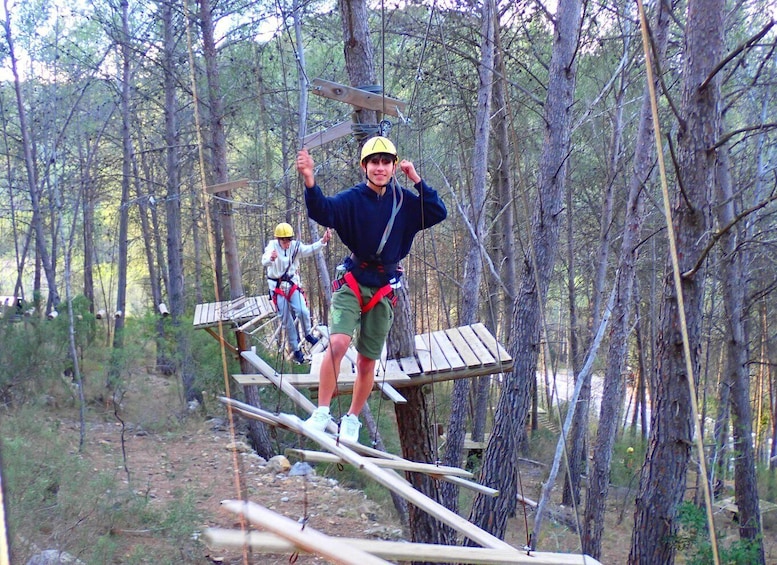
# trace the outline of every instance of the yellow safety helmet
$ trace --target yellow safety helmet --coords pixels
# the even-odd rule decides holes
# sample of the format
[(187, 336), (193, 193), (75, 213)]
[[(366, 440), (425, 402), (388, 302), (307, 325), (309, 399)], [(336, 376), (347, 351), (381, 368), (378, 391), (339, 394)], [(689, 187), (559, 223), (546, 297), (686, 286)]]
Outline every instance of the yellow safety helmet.
[(376, 136), (367, 141), (362, 148), (360, 162), (364, 165), (365, 160), (371, 156), (377, 154), (389, 154), (394, 156), (395, 164), (398, 160), (397, 151), (394, 145), (388, 138), (381, 136)]
[(276, 227), (273, 235), (277, 238), (293, 237), (294, 234), (292, 226), (290, 224), (283, 222), (285, 223), (279, 223)]

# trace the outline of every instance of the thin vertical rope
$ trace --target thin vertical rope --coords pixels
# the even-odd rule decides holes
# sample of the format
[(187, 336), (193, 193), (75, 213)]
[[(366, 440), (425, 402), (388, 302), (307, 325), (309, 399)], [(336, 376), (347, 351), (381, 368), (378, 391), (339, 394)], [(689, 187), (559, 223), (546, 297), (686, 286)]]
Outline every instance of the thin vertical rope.
[[(191, 29), (191, 16), (189, 11), (188, 0), (183, 0), (184, 15), (187, 40), (187, 46), (190, 69), (190, 79), (194, 104), (194, 113), (196, 129), (199, 161), (200, 184), (203, 197), (202, 202), (206, 203), (207, 199), (204, 145), (201, 117), (199, 111), (200, 102), (197, 89), (196, 70)], [(210, 207), (205, 204), (205, 214), (211, 260), (215, 298), (217, 302), (221, 301), (216, 275), (215, 254), (215, 235), (213, 231)], [(230, 386), (224, 335), (223, 322), (218, 320), (218, 329), (222, 366), (222, 370), (226, 397), (231, 398)], [(233, 479), (238, 499), (243, 500), (243, 488), (237, 449), (232, 449), (233, 469)], [(227, 409), (230, 437), (235, 446), (236, 434), (235, 418), (231, 405), (227, 403)], [(247, 532), (247, 520), (241, 514), (239, 521), (241, 532)], [(248, 565), (248, 545), (244, 545), (242, 549), (243, 555), (243, 564)]]
[(657, 103), (646, 18), (642, 0), (637, 0), (641, 27), (641, 31), (647, 78), (647, 82), (650, 98), (658, 165), (660, 174), (665, 217), (673, 271), (673, 277), (677, 295), (678, 309), (689, 392), (695, 436), (695, 442), (699, 464), (699, 471), (702, 476), (702, 481), (711, 546), (715, 565), (720, 564), (710, 488), (707, 473), (701, 427), (695, 389), (695, 381), (682, 288), (682, 283), (669, 195), (663, 153)]

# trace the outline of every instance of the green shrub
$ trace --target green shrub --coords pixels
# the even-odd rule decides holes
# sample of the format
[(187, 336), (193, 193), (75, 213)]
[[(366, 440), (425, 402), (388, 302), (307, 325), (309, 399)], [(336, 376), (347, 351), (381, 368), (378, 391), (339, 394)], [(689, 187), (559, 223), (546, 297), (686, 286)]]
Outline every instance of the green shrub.
[(610, 467), (610, 484), (617, 486), (630, 486), (634, 483), (634, 478), (639, 472), (645, 457), (645, 453), (647, 446), (641, 439), (630, 438), (632, 439), (621, 439), (616, 442), (613, 448), (613, 452)]
[[(707, 565), (714, 562), (707, 522), (706, 511), (691, 502), (687, 501), (682, 503), (678, 509), (678, 519), (679, 527), (674, 540), (677, 550), (682, 552), (688, 565)], [(717, 537), (720, 562), (729, 565), (747, 565), (758, 562), (759, 552), (759, 545), (754, 541), (738, 539), (725, 545), (725, 536), (718, 532)]]

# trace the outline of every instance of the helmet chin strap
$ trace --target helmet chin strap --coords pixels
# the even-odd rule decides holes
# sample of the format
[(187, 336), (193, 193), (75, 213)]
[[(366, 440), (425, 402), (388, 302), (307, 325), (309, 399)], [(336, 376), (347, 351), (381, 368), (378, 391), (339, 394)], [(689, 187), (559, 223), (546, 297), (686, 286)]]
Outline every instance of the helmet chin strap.
[(380, 189), (385, 188), (389, 186), (391, 182), (391, 179), (389, 179), (389, 182), (383, 185), (379, 185), (372, 181), (365, 172), (365, 177), (367, 181), (368, 185), (370, 185), (375, 186), (375, 187)]

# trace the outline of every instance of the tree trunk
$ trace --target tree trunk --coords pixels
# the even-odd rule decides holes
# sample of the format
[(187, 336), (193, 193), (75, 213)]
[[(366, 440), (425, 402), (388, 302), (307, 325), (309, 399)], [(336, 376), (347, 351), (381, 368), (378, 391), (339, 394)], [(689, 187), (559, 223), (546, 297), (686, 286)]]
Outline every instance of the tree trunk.
[[(420, 462), (433, 462), (437, 460), (433, 447), (435, 443), (430, 431), (434, 428), (430, 419), (425, 386), (403, 387), (402, 394), (408, 402), (395, 404), (395, 411), (399, 436), (403, 459)], [(415, 348), (413, 340), (413, 327), (408, 292), (405, 284), (397, 291), (398, 297), (394, 320), (387, 344), (388, 358), (398, 358), (412, 355)], [(422, 510), (411, 504), (408, 508), (408, 528), (411, 534), (411, 542), (454, 545), (456, 536), (454, 530), (438, 521)], [(436, 480), (427, 474), (407, 472), (405, 476), (415, 489), (437, 502), (441, 502), (441, 494)]]
[(648, 403), (648, 396), (652, 404), (653, 394), (653, 389), (648, 386), (651, 381), (648, 377), (653, 373), (648, 369), (648, 365), (645, 358), (645, 351), (642, 327), (642, 318), (640, 312), (640, 298), (639, 279), (635, 277), (634, 284), (633, 297), (635, 318), (635, 342), (637, 359), (638, 385), (640, 404), (639, 416), (640, 420), (640, 433), (643, 441), (647, 439), (648, 435), (648, 427), (647, 414), (650, 407)]
[[(373, 57), (374, 53), (373, 45), (370, 36), (368, 12), (365, 0), (338, 0), (338, 6), (341, 16), (344, 45), (344, 53), (346, 70), (352, 86), (356, 87), (374, 85), (377, 81)], [(376, 111), (356, 109), (354, 113), (354, 122), (364, 124), (377, 124)]]
[[(498, 201), (499, 220), (493, 223), (493, 229), (490, 237), (498, 254), (502, 259), (498, 278), (492, 277), (489, 299), (490, 309), (488, 314), (489, 326), (493, 334), (502, 342), (506, 342), (509, 324), (504, 320), (512, 309), (516, 283), (513, 188), (512, 175), (515, 167), (509, 133), (509, 107), (506, 97), (506, 71), (501, 46), (497, 45), (494, 55), (494, 65), (501, 73), (494, 81), (492, 95), (494, 141), (492, 155), (494, 184)], [(486, 429), (487, 413), (493, 377), (489, 375), (478, 378), (476, 386), (474, 408), (472, 416), (472, 441), (483, 441)], [(499, 41), (498, 31), (495, 35), (495, 42)]]
[(516, 296), (511, 325), (513, 338), (507, 346), (514, 360), (513, 372), (507, 374), (498, 403), (494, 424), (481, 473), (481, 482), (500, 491), (500, 497), (477, 495), (473, 502), (470, 519), (476, 525), (498, 537), (504, 537), (507, 521), (516, 508), (518, 447), (524, 435), (524, 426), (530, 403), (531, 382), (536, 380), (538, 354), (540, 346), (541, 308), (545, 301), (555, 260), (559, 236), (561, 208), (565, 199), (566, 162), (570, 145), (570, 118), (574, 97), (577, 65), (576, 58), (581, 17), (581, 3), (577, 0), (559, 4), (544, 114), (546, 131), (539, 168), (538, 195), (531, 222), (531, 254), (525, 257), (519, 292)]
[[(699, 352), (703, 289), (705, 275), (703, 266), (696, 264), (712, 228), (709, 206), (712, 200), (717, 152), (713, 149), (720, 127), (720, 88), (717, 74), (708, 80), (723, 51), (723, 2), (719, 0), (690, 0), (686, 30), (685, 67), (683, 73), (681, 120), (677, 151), (678, 173), (681, 184), (674, 196), (672, 219), (676, 243), (676, 256), (667, 258), (660, 329), (657, 348), (658, 368), (656, 398), (651, 424), (650, 443), (641, 475), (629, 563), (667, 564), (674, 562), (676, 546), (673, 539), (677, 529), (677, 510), (685, 491), (687, 467), (693, 442), (694, 430), (691, 390), (699, 370)], [(686, 322), (690, 365), (686, 364), (684, 338), (681, 334), (682, 313)], [(673, 259), (677, 261), (678, 277), (673, 277)], [(697, 267), (693, 275), (679, 275)], [(681, 299), (684, 303), (684, 313), (680, 312)]]
[[(623, 404), (623, 377), (625, 373), (629, 333), (632, 322), (631, 307), (637, 300), (634, 295), (637, 253), (644, 216), (644, 198), (645, 188), (654, 164), (653, 137), (654, 131), (649, 90), (646, 86), (644, 92), (626, 210), (625, 227), (621, 244), (616, 286), (617, 293), (612, 316), (612, 325), (606, 363), (600, 413), (583, 523), (583, 552), (597, 559), (601, 556), (601, 539), (605, 525), (605, 513), (608, 493), (611, 459)], [(667, 28), (670, 18), (669, 7), (661, 3), (658, 7), (654, 32), (657, 53), (663, 60), (667, 39)]]
[[(485, 239), (486, 199), (486, 190), (488, 166), (488, 148), (490, 125), (494, 60), (494, 38), (496, 30), (496, 9), (492, 0), (485, 0), (481, 7), (481, 55), (478, 67), (479, 82), (475, 123), (475, 140), (472, 163), (473, 179), (470, 193), (465, 196), (467, 216), (465, 220), (470, 229), (464, 265), (460, 325), (469, 325), (478, 320), (484, 251), (481, 242)], [(451, 403), (451, 413), (446, 432), (446, 440), (443, 465), (457, 467), (461, 464), (464, 442), (470, 384), (469, 378), (454, 381)], [(444, 481), (440, 486), (444, 506), (458, 513), (459, 486)]]
[[(591, 391), (590, 378), (583, 384), (577, 406), (569, 406), (567, 410), (574, 409), (574, 418), (570, 436), (567, 441), (567, 467), (566, 480), (563, 485), (562, 504), (569, 506), (574, 506), (579, 503), (579, 491), (580, 477), (584, 471), (586, 462), (587, 426)], [(577, 310), (575, 247), (573, 231), (573, 206), (572, 191), (567, 191), (566, 199), (567, 207), (566, 219), (567, 233), (567, 292), (569, 307), (569, 366), (576, 383), (579, 376), (583, 361), (580, 352), (580, 334)], [(595, 301), (591, 311), (596, 312), (599, 307)], [(599, 289), (594, 288), (594, 295), (598, 297)], [(593, 315), (594, 320), (599, 316)]]
[[(28, 188), (30, 195), (33, 215), (32, 222), (35, 235), (35, 246), (37, 258), (45, 273), (48, 285), (47, 312), (52, 308), (58, 305), (60, 300), (57, 287), (53, 257), (50, 257), (46, 243), (46, 235), (44, 229), (41, 205), (39, 196), (37, 167), (35, 161), (33, 149), (33, 142), (27, 122), (27, 116), (17, 66), (17, 61), (11, 26), (11, 14), (7, 0), (4, 0), (5, 15), (4, 28), (9, 58), (11, 62), (19, 119), (19, 128), (21, 133)], [(40, 281), (38, 275), (36, 289), (40, 291)], [(36, 261), (36, 276), (39, 272), (37, 270), (38, 264)]]
[[(226, 150), (226, 139), (219, 73), (214, 35), (214, 25), (210, 0), (200, 0), (200, 13), (204, 56), (208, 86), (209, 126), (213, 164), (213, 181), (218, 184), (227, 182), (228, 178)], [(217, 208), (220, 217), (228, 274), (230, 299), (234, 300), (244, 296), (243, 284), (231, 207), (227, 200), (222, 200)], [(253, 448), (261, 457), (270, 458), (274, 453), (271, 439), (265, 425), (252, 419), (249, 423), (249, 437)], [(244, 392), (247, 403), (257, 407), (261, 406), (257, 385), (245, 385)], [(250, 344), (245, 334), (239, 331), (235, 333), (239, 351), (250, 350)], [(253, 370), (250, 364), (240, 357), (241, 373), (249, 373)], [(229, 193), (221, 192), (219, 196), (229, 200)]]
[[(128, 261), (128, 232), (130, 200), (129, 196), (133, 147), (130, 133), (131, 123), (130, 109), (131, 87), (132, 78), (130, 61), (133, 54), (130, 43), (129, 14), (128, 0), (120, 0), (122, 19), (121, 48), (122, 68), (121, 88), (122, 146), (122, 163), (121, 196), (119, 214), (117, 284), (116, 312), (114, 326), (113, 347), (115, 352), (123, 348), (124, 342), (123, 333), (126, 315), (126, 293)], [(115, 359), (113, 360), (109, 377), (112, 383), (119, 377)]]
[(172, 329), (172, 336), (177, 348), (177, 354), (168, 360), (179, 371), (185, 398), (188, 402), (195, 399), (202, 403), (201, 393), (195, 386), (196, 377), (190, 342), (189, 334), (183, 326), (186, 304), (184, 279), (183, 244), (181, 210), (179, 137), (178, 132), (176, 86), (178, 82), (175, 71), (178, 53), (176, 52), (177, 38), (176, 26), (171, 3), (162, 1), (160, 7), (163, 25), (163, 50), (164, 80), (165, 158), (166, 182), (165, 214), (167, 227), (166, 249), (168, 269), (167, 291)]
[[(721, 275), (727, 327), (727, 371), (731, 385), (731, 408), (734, 442), (734, 449), (737, 454), (734, 462), (735, 484), (735, 498), (737, 506), (740, 538), (752, 542), (757, 548), (759, 563), (765, 563), (756, 472), (756, 458), (752, 443), (752, 413), (749, 396), (750, 382), (748, 311), (746, 304), (747, 285), (742, 283), (747, 279), (746, 275), (747, 253), (740, 247), (739, 230), (734, 228), (726, 231), (721, 238), (723, 257)], [(723, 146), (719, 151), (717, 187), (721, 204), (718, 209), (719, 227), (730, 226), (735, 221), (734, 198), (727, 147)]]

